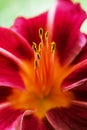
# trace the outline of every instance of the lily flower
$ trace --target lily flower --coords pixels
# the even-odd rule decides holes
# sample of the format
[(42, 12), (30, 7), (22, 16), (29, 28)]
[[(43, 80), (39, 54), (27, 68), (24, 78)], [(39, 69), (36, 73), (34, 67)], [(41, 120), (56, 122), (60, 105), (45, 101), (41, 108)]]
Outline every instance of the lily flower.
[(80, 6), (80, 4), (76, 4), (69, 0), (61, 0), (53, 2), (54, 4), (50, 10), (40, 15), (33, 18), (28, 18), (20, 17), (16, 19), (12, 27), (8, 28), (0, 27), (0, 130), (87, 130), (87, 42), (86, 35), (80, 31), (81, 26), (84, 21), (87, 17), (86, 13)]

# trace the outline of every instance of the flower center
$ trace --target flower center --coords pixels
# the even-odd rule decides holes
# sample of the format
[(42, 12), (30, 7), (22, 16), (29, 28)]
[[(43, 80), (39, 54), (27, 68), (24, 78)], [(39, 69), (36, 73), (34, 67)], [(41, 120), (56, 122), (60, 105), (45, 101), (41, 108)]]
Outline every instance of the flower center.
[[(34, 110), (37, 115), (42, 118), (48, 110), (57, 107), (69, 107), (71, 102), (74, 97), (72, 93), (70, 92), (63, 92), (61, 88), (61, 86), (62, 82), (67, 75), (72, 71), (72, 68), (70, 68), (66, 66), (61, 66), (59, 62), (58, 55), (56, 52), (56, 44), (55, 42), (49, 43), (48, 36), (48, 32), (47, 30), (44, 34), (42, 28), (40, 28), (39, 31), (39, 35), (41, 42), (37, 45), (34, 41), (32, 46), (34, 53), (34, 57), (33, 61), (31, 61), (27, 60), (23, 61), (24, 68), (20, 68), (20, 74), (24, 82), (26, 88), (27, 89), (20, 92), (20, 90), (14, 89), (12, 95), (8, 97), (8, 100), (12, 103), (14, 107), (19, 108), (26, 110), (28, 109), (33, 110)], [(15, 100), (17, 96), (18, 98), (19, 99)]]

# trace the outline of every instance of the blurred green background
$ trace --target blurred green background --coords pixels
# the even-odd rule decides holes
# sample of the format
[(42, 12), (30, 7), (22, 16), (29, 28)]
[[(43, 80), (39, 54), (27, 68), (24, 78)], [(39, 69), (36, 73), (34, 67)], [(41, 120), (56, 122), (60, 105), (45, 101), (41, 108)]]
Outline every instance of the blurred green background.
[[(49, 9), (52, 4), (55, 0), (0, 0), (0, 26), (4, 26), (8, 27), (11, 26), (14, 20), (17, 16), (21, 16), (30, 17), (34, 16), (40, 13)], [(75, 2), (79, 2), (77, 1), (81, 2), (82, 7), (86, 10), (87, 10), (87, 0), (74, 0)]]

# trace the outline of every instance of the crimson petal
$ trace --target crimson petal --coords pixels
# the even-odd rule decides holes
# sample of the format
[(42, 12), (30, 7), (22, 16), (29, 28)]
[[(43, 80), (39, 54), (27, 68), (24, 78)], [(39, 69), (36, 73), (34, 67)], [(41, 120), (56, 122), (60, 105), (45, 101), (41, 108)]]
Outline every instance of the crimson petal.
[(33, 55), (33, 52), (31, 48), (25, 39), (21, 36), (10, 29), (0, 27), (0, 48), (2, 48), (8, 51), (14, 55), (19, 58), (22, 58), (23, 59), (27, 57), (29, 59), (31, 59)]
[(16, 110), (12, 108), (10, 107), (12, 106), (6, 106), (8, 107), (0, 108), (0, 130), (8, 130), (6, 129), (12, 130), (12, 126), (15, 120), (16, 120), (18, 116), (22, 114), (24, 112), (21, 110)]
[(39, 118), (32, 114), (34, 113), (30, 110), (28, 110), (24, 112), (25, 113), (21, 115), (17, 120), (14, 125), (14, 128), (16, 128), (16, 130), (29, 130), (27, 129), (32, 130), (54, 130), (54, 128), (50, 125), (46, 119), (44, 120), (39, 119)]
[(81, 85), (79, 85), (75, 87), (70, 90), (74, 95), (76, 100), (79, 101), (81, 101), (87, 103), (87, 81), (83, 81), (85, 82)]
[(0, 103), (6, 102), (8, 96), (12, 93), (12, 89), (9, 87), (0, 86)]
[(51, 110), (48, 112), (47, 113), (47, 117), (49, 121), (56, 130), (61, 130), (59, 129), (64, 130), (87, 130), (87, 107), (77, 105), (73, 104), (72, 106), (68, 108), (65, 108), (61, 107), (63, 108), (58, 108)]
[[(59, 2), (58, 0), (57, 6), (55, 10), (55, 12), (53, 23), (50, 28), (54, 28), (50, 30), (52, 30), (52, 39), (57, 43), (57, 47), (58, 53), (60, 60), (61, 64), (63, 64), (63, 65), (67, 63), (67, 64), (71, 63), (74, 59), (79, 53), (85, 45), (86, 43), (86, 39), (84, 35), (80, 33), (80, 27), (82, 23), (86, 18), (87, 17), (85, 12), (82, 9), (79, 4), (73, 4), (72, 2), (64, 0), (60, 0)], [(50, 24), (50, 20), (49, 18), (49, 22)]]
[(12, 62), (13, 59), (8, 58), (5, 56), (1, 54), (0, 55), (0, 86), (4, 86), (9, 87), (15, 88), (14, 87), (22, 89), (25, 88), (24, 85), (24, 84), (20, 75), (19, 74), (19, 69), (17, 65), (13, 60)]
[(42, 119), (43, 122), (47, 129), (48, 130), (55, 130), (49, 122), (46, 117)]
[(62, 86), (63, 90), (67, 90), (72, 89), (78, 86), (84, 85), (86, 83), (87, 79), (87, 60), (85, 60), (81, 62), (75, 66), (74, 65), (74, 70), (65, 78), (62, 84)]
[(39, 29), (39, 28), (43, 28), (44, 32), (46, 29), (47, 16), (47, 12), (46, 12), (42, 14), (33, 18), (28, 19), (21, 17), (17, 18), (14, 23), (14, 25), (10, 28), (13, 30), (17, 32), (21, 35), (32, 45), (32, 42), (36, 42), (38, 44), (40, 42), (39, 33), (38, 35)]
[(87, 79), (80, 81), (83, 83), (76, 83), (78, 84), (74, 86), (76, 87), (72, 87), (69, 91), (73, 93), (75, 97), (75, 100), (79, 102), (80, 101), (85, 102), (83, 103), (87, 103)]
[(76, 57), (72, 63), (73, 64), (75, 64), (84, 60), (87, 59), (87, 41), (86, 44), (81, 51)]

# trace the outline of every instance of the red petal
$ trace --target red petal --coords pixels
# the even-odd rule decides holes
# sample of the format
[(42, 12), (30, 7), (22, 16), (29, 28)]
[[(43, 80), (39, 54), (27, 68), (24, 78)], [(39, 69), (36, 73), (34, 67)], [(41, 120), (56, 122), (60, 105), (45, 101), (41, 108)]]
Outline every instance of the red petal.
[(31, 59), (32, 55), (33, 57), (33, 52), (31, 48), (27, 42), (23, 37), (18, 34), (14, 32), (10, 29), (2, 28), (0, 26), (0, 47), (8, 51), (16, 56), (20, 58), (24, 58)]
[(58, 129), (65, 130), (87, 130), (87, 107), (76, 105), (72, 105), (71, 107), (67, 108), (59, 108), (52, 110), (51, 110), (47, 113), (47, 117), (49, 121), (56, 130), (60, 130)]
[(7, 97), (13, 92), (10, 90), (13, 90), (9, 87), (8, 87), (0, 86), (0, 103), (6, 102)]
[[(51, 29), (52, 33), (53, 39), (57, 44), (57, 48), (61, 64), (69, 63), (72, 62), (72, 61), (78, 54), (84, 46), (86, 42), (86, 40), (84, 36), (84, 35), (81, 34), (79, 30), (80, 30), (80, 27), (82, 23), (85, 19), (87, 17), (86, 14), (81, 8), (79, 4), (74, 4), (71, 2), (69, 2), (65, 0), (61, 0), (57, 2), (57, 6), (55, 10), (55, 16), (50, 15), (53, 19), (53, 26), (51, 23), (49, 30)], [(48, 22), (50, 25), (51, 18), (50, 18)]]
[(21, 113), (23, 113), (23, 111), (19, 110), (15, 110), (9, 106), (2, 108), (0, 108), (0, 130), (8, 130), (6, 129), (11, 130), (12, 130), (12, 126), (14, 122)]
[(27, 19), (26, 19), (22, 17), (17, 18), (14, 23), (14, 26), (13, 24), (12, 29), (20, 34), (32, 45), (32, 41), (33, 42), (39, 43), (40, 41), (39, 35), (38, 31), (39, 33), (39, 28), (43, 28), (45, 32), (46, 28), (47, 15), (47, 11), (46, 13), (44, 13), (40, 15), (33, 18)]
[(11, 60), (13, 59), (10, 59), (4, 56), (5, 55), (0, 55), (0, 86), (12, 87), (12, 88), (16, 87), (17, 88), (23, 89), (24, 88), (24, 84), (20, 75), (19, 74), (19, 69), (16, 63)]
[(22, 126), (22, 130), (27, 130), (28, 127), (30, 130), (35, 130), (33, 129), (40, 130), (46, 130), (46, 129), (44, 125), (38, 118), (31, 115), (32, 116), (25, 116), (23, 120)]
[(44, 120), (42, 120), (47, 129), (48, 130), (54, 130), (54, 129), (50, 123), (48, 121), (46, 117), (44, 118), (42, 119)]
[(87, 102), (87, 80), (85, 81), (84, 81), (82, 85), (79, 85), (74, 88), (73, 88), (69, 91), (72, 91), (75, 96), (76, 100), (80, 101)]
[(75, 66), (73, 71), (70, 75), (69, 73), (69, 77), (68, 75), (64, 81), (63, 80), (62, 87), (64, 90), (71, 89), (78, 86), (83, 85), (87, 80), (87, 60), (83, 60), (85, 61), (81, 62)]
[(74, 95), (76, 100), (79, 101), (87, 102), (87, 78), (84, 79), (79, 81), (71, 85), (66, 87), (65, 90), (67, 89), (71, 89), (70, 90)]
[(23, 115), (19, 116), (21, 117), (19, 118), (18, 119), (14, 125), (14, 127), (18, 130), (29, 130), (27, 129), (32, 130), (54, 130), (52, 126), (46, 121), (48, 120), (40, 121), (42, 120), (38, 118), (32, 114), (32, 111), (26, 111)]
[(72, 64), (75, 64), (82, 61), (83, 60), (87, 59), (87, 41), (86, 44), (81, 51), (77, 56), (73, 62)]

